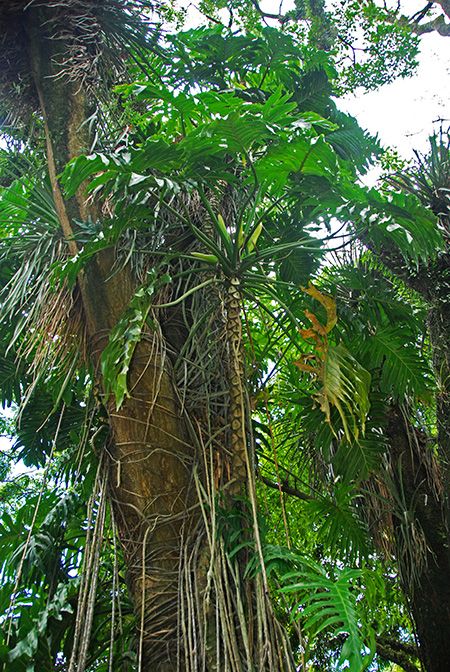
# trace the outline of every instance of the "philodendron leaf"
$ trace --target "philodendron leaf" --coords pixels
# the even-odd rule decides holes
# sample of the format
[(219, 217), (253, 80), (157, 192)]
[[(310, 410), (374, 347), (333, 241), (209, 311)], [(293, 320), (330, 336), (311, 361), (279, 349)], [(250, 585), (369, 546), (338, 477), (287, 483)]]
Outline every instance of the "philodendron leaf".
[(407, 395), (414, 395), (423, 401), (429, 401), (432, 395), (433, 376), (429, 366), (414, 342), (408, 342), (408, 335), (405, 329), (394, 326), (390, 326), (376, 329), (362, 346), (362, 355), (370, 364), (372, 368), (378, 368), (380, 372), (380, 388), (387, 394), (392, 395), (394, 399), (400, 400)]
[(114, 394), (117, 410), (119, 410), (125, 398), (129, 396), (127, 379), (131, 361), (137, 345), (141, 339), (143, 329), (148, 317), (152, 304), (152, 299), (155, 293), (161, 286), (170, 282), (171, 278), (167, 274), (158, 277), (156, 272), (152, 275), (149, 283), (140, 287), (134, 295), (122, 317), (110, 333), (109, 340), (101, 356), (101, 365), (105, 395)]
[(351, 568), (337, 569), (335, 577), (329, 577), (322, 566), (305, 558), (297, 570), (284, 575), (281, 580), (282, 585), (280, 592), (293, 595), (293, 614), (302, 621), (302, 629), (311, 638), (315, 638), (326, 629), (336, 637), (346, 637), (335, 669), (340, 670), (347, 669), (351, 672), (362, 672), (372, 661), (375, 649), (367, 646), (372, 638), (371, 628), (365, 628), (366, 633), (361, 633), (361, 626), (358, 599), (359, 590), (358, 583), (363, 576), (360, 570)]
[(47, 604), (34, 621), (35, 625), (30, 629), (25, 637), (19, 641), (13, 649), (9, 653), (9, 662), (11, 663), (16, 660), (23, 660), (27, 662), (26, 669), (31, 671), (35, 670), (34, 663), (39, 644), (39, 640), (45, 636), (47, 625), (50, 619), (62, 620), (64, 613), (73, 613), (72, 605), (69, 602), (70, 584), (59, 584), (52, 599)]
[(364, 368), (358, 362), (342, 343), (335, 345), (330, 344), (328, 336), (337, 323), (336, 302), (332, 297), (322, 293), (315, 286), (310, 283), (309, 287), (303, 291), (322, 304), (325, 309), (327, 318), (326, 324), (322, 324), (314, 313), (305, 309), (305, 315), (311, 324), (310, 328), (301, 330), (301, 335), (305, 339), (314, 341), (316, 353), (302, 356), (295, 364), (301, 370), (314, 375), (322, 384), (321, 388), (316, 392), (314, 396), (331, 427), (331, 407), (335, 407), (340, 415), (343, 430), (346, 438), (349, 443), (359, 438), (360, 432), (364, 435), (366, 418), (370, 407), (369, 396), (371, 377), (369, 372)]

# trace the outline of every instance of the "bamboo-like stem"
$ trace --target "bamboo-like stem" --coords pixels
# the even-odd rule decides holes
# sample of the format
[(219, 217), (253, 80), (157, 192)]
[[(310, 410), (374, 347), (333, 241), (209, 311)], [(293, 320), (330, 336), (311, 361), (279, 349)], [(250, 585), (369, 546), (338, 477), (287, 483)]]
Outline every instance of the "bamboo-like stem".
[(248, 457), (246, 441), (246, 423), (245, 400), (243, 385), (244, 371), (244, 359), (242, 335), (241, 310), (242, 298), (239, 278), (232, 277), (226, 292), (225, 302), (226, 312), (226, 333), (228, 344), (229, 392), (230, 396), (229, 411), (230, 442), (231, 452), (231, 482), (229, 488), (229, 492), (234, 495), (243, 494), (246, 489), (249, 477), (247, 469)]

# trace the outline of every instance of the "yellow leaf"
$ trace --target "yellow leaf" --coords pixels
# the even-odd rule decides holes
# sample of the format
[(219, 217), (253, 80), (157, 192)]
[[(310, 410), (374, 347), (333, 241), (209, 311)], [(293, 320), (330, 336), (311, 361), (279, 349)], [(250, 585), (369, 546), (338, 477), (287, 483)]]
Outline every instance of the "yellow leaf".
[(308, 288), (301, 287), (303, 291), (321, 303), (325, 308), (327, 316), (327, 322), (324, 328), (326, 333), (329, 333), (336, 324), (337, 323), (336, 302), (334, 298), (326, 294), (324, 294), (310, 282)]
[(295, 365), (301, 370), (307, 372), (314, 373), (317, 377), (319, 374), (319, 370), (315, 367), (300, 360), (296, 360), (298, 361), (294, 361), (294, 365)]
[(225, 236), (229, 237), (229, 235), (223, 218), (221, 214), (219, 213), (217, 216), (217, 220), (219, 225), (222, 232)]
[(314, 314), (307, 310), (304, 311), (305, 316), (309, 319), (313, 326), (313, 330), (317, 333), (324, 336), (328, 333), (327, 329), (320, 323), (318, 319)]

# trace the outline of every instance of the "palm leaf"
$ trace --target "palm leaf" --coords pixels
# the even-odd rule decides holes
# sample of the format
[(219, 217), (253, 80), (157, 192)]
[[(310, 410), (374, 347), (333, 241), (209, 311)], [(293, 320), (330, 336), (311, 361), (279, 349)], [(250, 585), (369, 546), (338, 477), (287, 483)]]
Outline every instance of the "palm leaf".
[(370, 431), (366, 431), (366, 435), (351, 443), (344, 440), (340, 442), (336, 453), (333, 459), (333, 465), (337, 473), (343, 477), (346, 482), (352, 481), (361, 482), (367, 479), (371, 474), (376, 473), (379, 469), (381, 459), (386, 450), (386, 445), (380, 432)]

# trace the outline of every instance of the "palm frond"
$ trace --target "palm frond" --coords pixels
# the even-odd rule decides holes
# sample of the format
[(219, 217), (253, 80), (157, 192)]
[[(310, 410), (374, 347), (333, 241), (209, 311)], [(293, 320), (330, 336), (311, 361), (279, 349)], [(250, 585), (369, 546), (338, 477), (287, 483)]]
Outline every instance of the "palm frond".
[(341, 441), (335, 454), (333, 460), (333, 466), (337, 474), (347, 481), (352, 481), (361, 482), (365, 480), (372, 474), (378, 472), (380, 465), (380, 461), (387, 447), (381, 432), (372, 431), (368, 426), (365, 436), (354, 442)]

